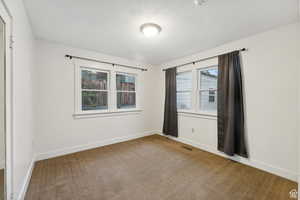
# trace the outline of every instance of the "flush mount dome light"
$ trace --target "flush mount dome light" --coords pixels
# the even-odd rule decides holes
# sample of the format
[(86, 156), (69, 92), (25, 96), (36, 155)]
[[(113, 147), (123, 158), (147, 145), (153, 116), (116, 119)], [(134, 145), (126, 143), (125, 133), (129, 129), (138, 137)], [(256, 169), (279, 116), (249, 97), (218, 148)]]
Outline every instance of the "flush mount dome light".
[(144, 23), (146, 24), (142, 24), (140, 28), (140, 31), (147, 37), (152, 37), (158, 35), (161, 31), (161, 27), (159, 25), (152, 23)]
[(205, 4), (207, 0), (194, 0), (194, 4), (197, 6), (200, 6), (204, 4), (204, 2)]

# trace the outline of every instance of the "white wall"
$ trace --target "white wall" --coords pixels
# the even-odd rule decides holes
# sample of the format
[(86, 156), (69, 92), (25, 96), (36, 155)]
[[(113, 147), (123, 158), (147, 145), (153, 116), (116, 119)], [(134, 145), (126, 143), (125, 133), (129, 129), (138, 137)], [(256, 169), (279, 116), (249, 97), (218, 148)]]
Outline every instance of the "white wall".
[(4, 47), (5, 42), (4, 37), (4, 25), (2, 21), (0, 21), (0, 169), (3, 169), (5, 166), (5, 136), (4, 138), (5, 130), (5, 84), (5, 75), (4, 77), (5, 71), (5, 64), (4, 66), (5, 60), (5, 56), (4, 52), (5, 46)]
[[(298, 155), (298, 199), (300, 200), (300, 193), (299, 195), (300, 189), (300, 135), (299, 137), (300, 131), (300, 86), (298, 89), (298, 150), (299, 148)], [(300, 20), (300, 0), (298, 0), (299, 11), (298, 12), (299, 22)], [(300, 68), (298, 68), (298, 77), (300, 77)], [(297, 84), (300, 85), (300, 78), (298, 78), (299, 83)]]
[(7, 5), (14, 18), (13, 24), (14, 28), (13, 34), (15, 43), (14, 42), (13, 57), (14, 57), (13, 64), (13, 118), (14, 122), (13, 133), (13, 191), (15, 197), (19, 195), (26, 181), (26, 176), (30, 168), (31, 162), (33, 158), (33, 88), (33, 83), (32, 78), (33, 68), (34, 40), (30, 25), (24, 7), (22, 0), (5, 0)]
[[(300, 66), (300, 25), (298, 23), (282, 27), (223, 45), (210, 50), (206, 51), (167, 63), (163, 65), (164, 67), (179, 64), (241, 48), (245, 47), (250, 50), (242, 53), (242, 60), (243, 64), (245, 93), (247, 137), (249, 148), (250, 160), (235, 158), (241, 161), (248, 164), (297, 181), (297, 153), (298, 149), (297, 134), (298, 114), (296, 106), (298, 103), (298, 96), (297, 92), (299, 88), (298, 81), (299, 77), (298, 70)], [(218, 153), (217, 148), (217, 123), (216, 118), (190, 115), (189, 116), (180, 114), (179, 119), (179, 140), (188, 142), (211, 152)], [(160, 112), (157, 117), (158, 130), (162, 130), (163, 115), (164, 87), (158, 87), (164, 85), (164, 73), (159, 69), (159, 82), (156, 87), (161, 89), (157, 95), (159, 96), (157, 103)], [(191, 132), (194, 127), (195, 133)]]
[[(298, 89), (298, 199), (300, 200), (300, 193), (299, 195), (300, 189), (300, 135), (299, 137), (300, 131), (300, 87)], [(299, 20), (300, 22), (300, 0), (298, 1), (299, 11), (299, 15), (298, 13)], [(300, 68), (298, 68), (298, 77), (300, 77)], [(298, 85), (300, 86), (300, 78), (298, 78)]]
[[(102, 59), (107, 59), (124, 63), (133, 64), (129, 61), (92, 52), (39, 41), (37, 47), (37, 56), (33, 57), (34, 53), (34, 40), (22, 0), (5, 0), (14, 18), (14, 67), (13, 84), (14, 96), (13, 100), (14, 112), (14, 148), (13, 191), (17, 197), (21, 191), (33, 157), (33, 143), (34, 121), (36, 134), (35, 139), (36, 151), (45, 157), (81, 147), (88, 144), (109, 141), (114, 138), (141, 135), (146, 132), (148, 133), (162, 128), (164, 81), (163, 74), (159, 68), (155, 68), (145, 73), (145, 89), (142, 95), (142, 114), (102, 118), (79, 119), (75, 120), (72, 116), (74, 99), (73, 95), (74, 77), (72, 64), (62, 56), (67, 53)], [(224, 45), (220, 47), (178, 60), (174, 61), (168, 64), (180, 63), (200, 57), (205, 57), (236, 48), (246, 47), (250, 50), (244, 53), (243, 58), (244, 64), (248, 130), (249, 149), (252, 163), (260, 163), (264, 166), (270, 167), (274, 172), (294, 179), (297, 172), (297, 125), (297, 111), (294, 107), (297, 103), (297, 71), (299, 67), (299, 24), (284, 27)], [(180, 116), (180, 138), (192, 141), (213, 152), (216, 152), (216, 120)], [(192, 135), (191, 128), (195, 128), (196, 132)], [(33, 68), (34, 59), (37, 65)], [(33, 89), (37, 92), (33, 95)]]
[(37, 77), (36, 87), (37, 92), (35, 108), (36, 108), (36, 133), (35, 144), (38, 155), (38, 159), (42, 159), (91, 147), (95, 147), (103, 144), (141, 136), (145, 134), (152, 133), (155, 127), (153, 117), (154, 117), (152, 104), (153, 98), (152, 94), (153, 88), (152, 86), (153, 82), (151, 79), (153, 72), (151, 66), (147, 72), (142, 72), (138, 83), (140, 88), (141, 106), (142, 112), (138, 114), (134, 114), (108, 117), (100, 117), (80, 119), (74, 119), (74, 69), (73, 62), (63, 56), (67, 54), (116, 62), (124, 64), (136, 64), (134, 62), (85, 50), (77, 49), (61, 45), (39, 40), (37, 43), (36, 71)]

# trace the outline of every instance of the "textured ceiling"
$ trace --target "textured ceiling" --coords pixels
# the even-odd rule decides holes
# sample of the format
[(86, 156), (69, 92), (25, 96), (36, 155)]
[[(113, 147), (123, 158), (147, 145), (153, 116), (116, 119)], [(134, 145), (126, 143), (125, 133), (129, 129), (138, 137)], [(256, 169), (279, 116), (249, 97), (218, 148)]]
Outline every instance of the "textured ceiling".
[[(140, 61), (151, 64), (158, 64), (207, 49), (282, 25), (290, 23), (298, 20), (298, 0), (208, 0), (203, 6), (195, 6), (192, 0), (102, 0), (24, 0), (35, 34), (37, 38), (61, 43), (112, 55)], [(147, 22), (153, 22), (159, 24), (162, 28), (161, 34), (154, 38), (146, 38), (140, 33), (139, 26)]]

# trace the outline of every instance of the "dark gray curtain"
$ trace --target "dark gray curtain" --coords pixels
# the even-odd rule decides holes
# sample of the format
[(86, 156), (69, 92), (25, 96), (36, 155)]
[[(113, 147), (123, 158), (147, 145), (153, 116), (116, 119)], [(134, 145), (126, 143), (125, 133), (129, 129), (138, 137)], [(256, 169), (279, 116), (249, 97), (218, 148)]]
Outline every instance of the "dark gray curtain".
[(178, 137), (178, 125), (177, 106), (177, 102), (176, 91), (177, 93), (176, 84), (176, 68), (170, 68), (166, 70), (165, 75), (165, 101), (164, 116), (163, 133), (167, 135), (172, 135), (170, 136)]
[(235, 154), (248, 158), (248, 155), (245, 142), (244, 113), (243, 94), (242, 76), (239, 51), (235, 51), (230, 53), (219, 56), (218, 79), (218, 150), (222, 151), (228, 155), (232, 156)]

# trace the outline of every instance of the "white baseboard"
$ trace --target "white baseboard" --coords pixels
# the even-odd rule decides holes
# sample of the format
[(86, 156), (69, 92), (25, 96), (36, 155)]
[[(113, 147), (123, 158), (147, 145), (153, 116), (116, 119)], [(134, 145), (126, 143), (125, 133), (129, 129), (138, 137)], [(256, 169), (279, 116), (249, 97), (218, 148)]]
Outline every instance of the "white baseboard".
[(258, 169), (277, 175), (288, 179), (293, 181), (298, 182), (298, 174), (285, 169), (268, 164), (261, 161), (250, 159), (248, 159), (238, 156), (231, 157), (219, 151), (215, 147), (203, 144), (183, 138), (177, 138), (164, 135), (160, 132), (160, 135), (167, 137), (173, 140), (187, 144), (214, 154), (227, 158)]
[(35, 162), (35, 158), (33, 158), (31, 162), (28, 170), (24, 180), (23, 183), (21, 190), (18, 196), (17, 195), (17, 200), (24, 200), (26, 194), (30, 181), (32, 174), (32, 170), (33, 172)]
[(51, 158), (65, 155), (82, 151), (91, 149), (108, 145), (126, 141), (155, 134), (157, 134), (160, 132), (151, 131), (147, 131), (139, 134), (134, 134), (120, 137), (104, 140), (93, 143), (89, 143), (87, 144), (70, 147), (57, 150), (53, 151), (46, 152), (44, 153), (40, 153), (36, 155), (36, 160), (43, 160)]

